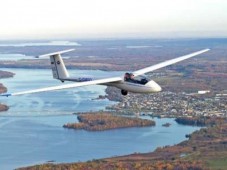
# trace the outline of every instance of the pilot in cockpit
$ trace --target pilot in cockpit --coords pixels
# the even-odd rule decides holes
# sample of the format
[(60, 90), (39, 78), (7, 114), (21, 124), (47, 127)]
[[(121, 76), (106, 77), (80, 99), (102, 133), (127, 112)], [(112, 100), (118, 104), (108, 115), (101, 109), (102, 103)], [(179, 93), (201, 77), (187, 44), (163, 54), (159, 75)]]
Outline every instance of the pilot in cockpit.
[(124, 80), (128, 82), (134, 83), (141, 84), (145, 85), (148, 81), (145, 77), (142, 77), (142, 78), (138, 76), (136, 80), (134, 76), (132, 73), (125, 73)]
[(134, 75), (131, 73), (125, 73), (124, 80), (129, 82), (133, 82), (134, 78)]

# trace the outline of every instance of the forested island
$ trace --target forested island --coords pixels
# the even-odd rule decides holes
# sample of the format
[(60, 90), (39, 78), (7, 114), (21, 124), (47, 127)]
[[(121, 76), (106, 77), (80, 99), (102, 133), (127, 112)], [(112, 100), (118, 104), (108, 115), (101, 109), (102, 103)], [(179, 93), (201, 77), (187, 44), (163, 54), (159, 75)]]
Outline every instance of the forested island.
[(147, 120), (134, 117), (129, 117), (117, 116), (107, 113), (82, 113), (84, 114), (79, 114), (78, 117), (79, 123), (70, 123), (66, 124), (63, 126), (64, 128), (75, 129), (83, 129), (89, 131), (100, 131), (112, 129), (123, 128), (133, 127), (137, 127), (154, 126), (155, 124), (155, 122), (151, 120)]
[(9, 108), (7, 105), (1, 104), (0, 105), (0, 112), (3, 111), (7, 111)]
[[(9, 72), (5, 71), (1, 71), (0, 69), (0, 79), (13, 77), (14, 75), (14, 73)], [(0, 93), (4, 93), (8, 90), (7, 89), (1, 82), (0, 84)]]
[(9, 78), (14, 76), (16, 74), (6, 71), (1, 71), (0, 69), (0, 79), (5, 78)]
[(1, 82), (0, 84), (0, 93), (4, 93), (8, 90), (7, 89)]

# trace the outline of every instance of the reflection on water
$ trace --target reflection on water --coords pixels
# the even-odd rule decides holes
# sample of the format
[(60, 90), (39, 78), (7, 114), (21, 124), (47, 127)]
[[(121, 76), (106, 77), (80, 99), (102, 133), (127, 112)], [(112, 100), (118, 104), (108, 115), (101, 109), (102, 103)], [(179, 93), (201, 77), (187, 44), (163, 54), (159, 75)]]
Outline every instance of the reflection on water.
[[(88, 160), (127, 154), (138, 152), (146, 152), (153, 151), (156, 147), (175, 144), (186, 139), (184, 135), (194, 131), (199, 128), (179, 125), (172, 119), (155, 119), (156, 123), (155, 127), (132, 128), (122, 129), (118, 129), (100, 132), (89, 132), (81, 130), (63, 129), (62, 125), (69, 122), (73, 122), (77, 121), (76, 115), (71, 115), (72, 112), (95, 110), (103, 109), (112, 102), (105, 100), (91, 100), (101, 94), (105, 94), (104, 90), (105, 86), (90, 86), (87, 87), (61, 91), (3, 98), (1, 98), (0, 102), (5, 103), (10, 106), (10, 110), (1, 114), (0, 121), (0, 169), (6, 170), (39, 163), (44, 163), (48, 161), (65, 162), (85, 161)], [(14, 79), (4, 79), (2, 82), (13, 92), (54, 85), (58, 85), (60, 83), (51, 79), (52, 76), (50, 70), (46, 70), (6, 69), (10, 71), (17, 73)], [(84, 73), (90, 76), (107, 77), (110, 75), (119, 75), (119, 72), (87, 71), (75, 71), (70, 71), (75, 75), (80, 76)], [(169, 128), (162, 127), (162, 124), (168, 122), (172, 124)]]

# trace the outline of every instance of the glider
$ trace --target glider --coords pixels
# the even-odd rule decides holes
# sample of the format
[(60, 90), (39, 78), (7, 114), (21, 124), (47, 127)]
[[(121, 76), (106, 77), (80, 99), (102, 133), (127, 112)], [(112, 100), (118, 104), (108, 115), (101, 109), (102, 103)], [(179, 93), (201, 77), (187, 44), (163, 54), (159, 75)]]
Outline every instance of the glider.
[(202, 50), (186, 55), (173, 59), (165, 61), (155, 65), (141, 69), (131, 73), (125, 73), (123, 76), (108, 78), (93, 80), (94, 79), (84, 77), (80, 78), (74, 78), (70, 77), (68, 72), (62, 59), (61, 54), (71, 51), (75, 49), (70, 49), (68, 50), (60, 51), (39, 56), (36, 58), (50, 57), (50, 61), (53, 77), (54, 78), (59, 80), (62, 82), (68, 81), (77, 82), (74, 83), (62, 85), (31, 90), (20, 92), (3, 94), (0, 96), (14, 96), (26, 94), (44, 92), (57, 90), (73, 88), (92, 85), (100, 85), (113, 86), (121, 89), (122, 95), (126, 95), (130, 92), (137, 93), (153, 93), (160, 92), (162, 89), (154, 80), (149, 80), (141, 75), (151, 72), (164, 67), (168, 66), (204, 53), (211, 49), (206, 49)]

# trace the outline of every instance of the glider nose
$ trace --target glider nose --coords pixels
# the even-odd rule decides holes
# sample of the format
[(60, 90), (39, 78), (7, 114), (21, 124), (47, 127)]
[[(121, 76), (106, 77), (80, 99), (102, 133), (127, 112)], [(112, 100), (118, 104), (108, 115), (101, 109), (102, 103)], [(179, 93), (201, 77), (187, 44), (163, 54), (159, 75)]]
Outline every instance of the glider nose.
[(153, 80), (149, 81), (146, 85), (147, 85), (151, 88), (152, 92), (158, 92), (162, 91), (162, 87), (161, 89), (160, 85), (159, 85), (154, 81)]
[(155, 89), (155, 92), (159, 92), (162, 91), (162, 88), (160, 87), (161, 86), (156, 83), (156, 85), (154, 89)]

